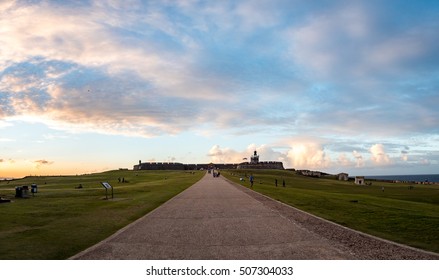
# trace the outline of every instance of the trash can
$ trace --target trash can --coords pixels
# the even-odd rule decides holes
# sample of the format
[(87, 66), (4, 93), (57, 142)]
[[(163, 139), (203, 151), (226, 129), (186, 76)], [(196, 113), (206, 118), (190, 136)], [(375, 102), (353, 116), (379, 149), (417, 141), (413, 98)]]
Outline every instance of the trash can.
[(15, 188), (16, 192), (15, 197), (18, 198), (22, 198), (23, 196), (23, 191), (22, 187), (17, 187)]
[(33, 193), (37, 193), (38, 191), (38, 186), (36, 184), (32, 184), (31, 187), (31, 192)]

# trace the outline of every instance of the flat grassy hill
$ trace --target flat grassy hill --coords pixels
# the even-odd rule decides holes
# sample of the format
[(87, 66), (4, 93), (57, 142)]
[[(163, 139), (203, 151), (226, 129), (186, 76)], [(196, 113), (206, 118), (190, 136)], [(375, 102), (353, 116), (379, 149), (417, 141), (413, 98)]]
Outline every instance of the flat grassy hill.
[[(282, 202), (339, 224), (373, 235), (407, 245), (439, 253), (439, 185), (423, 185), (404, 183), (389, 183), (365, 180), (368, 185), (358, 186), (352, 181), (339, 181), (334, 178), (315, 178), (298, 175), (294, 172), (290, 171), (260, 170), (229, 170), (220, 173), (224, 176), (235, 182), (247, 187), (251, 186), (248, 178), (251, 173), (254, 177), (254, 190)], [(278, 187), (275, 187), (275, 179), (278, 179)], [(285, 187), (281, 186), (285, 179)]]
[[(0, 196), (4, 199), (12, 199), (12, 203), (0, 203), (0, 259), (65, 259), (97, 243), (159, 206), (197, 181), (203, 176), (206, 172), (162, 171), (110, 171), (105, 173), (76, 176), (27, 177), (19, 180), (9, 181), (0, 181)], [(29, 185), (34, 183), (38, 185), (38, 193), (33, 197), (29, 189), (29, 198), (15, 198), (15, 186)], [(107, 182), (112, 185), (115, 199), (111, 199), (111, 189), (108, 193), (108, 201), (105, 189), (100, 182)]]

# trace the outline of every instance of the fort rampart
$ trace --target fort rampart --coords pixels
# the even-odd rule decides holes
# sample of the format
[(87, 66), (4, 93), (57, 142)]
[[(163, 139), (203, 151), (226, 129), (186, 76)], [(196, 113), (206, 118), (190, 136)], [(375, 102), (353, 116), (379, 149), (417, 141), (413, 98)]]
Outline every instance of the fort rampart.
[(151, 162), (139, 163), (138, 165), (134, 165), (133, 170), (198, 170), (202, 169), (206, 170), (211, 168), (226, 169), (276, 169), (283, 170), (284, 168), (282, 162), (267, 161), (267, 162), (250, 163), (246, 162), (238, 164), (212, 164), (214, 163), (206, 164), (189, 164), (166, 162)]

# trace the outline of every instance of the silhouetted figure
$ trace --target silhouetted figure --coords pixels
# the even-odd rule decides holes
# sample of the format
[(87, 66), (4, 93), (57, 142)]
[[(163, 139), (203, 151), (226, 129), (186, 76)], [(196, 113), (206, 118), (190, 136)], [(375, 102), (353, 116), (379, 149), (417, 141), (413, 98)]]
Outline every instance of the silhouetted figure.
[(275, 187), (278, 187), (278, 181), (279, 180), (275, 179)]
[(282, 183), (283, 187), (286, 187), (286, 184), (284, 178)]

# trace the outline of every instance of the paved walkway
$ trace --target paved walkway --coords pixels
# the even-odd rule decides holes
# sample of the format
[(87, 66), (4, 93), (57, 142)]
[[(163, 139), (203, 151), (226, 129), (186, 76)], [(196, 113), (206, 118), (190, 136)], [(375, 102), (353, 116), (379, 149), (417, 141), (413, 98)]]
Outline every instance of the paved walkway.
[[(255, 194), (231, 183), (222, 177), (214, 178), (210, 174), (206, 174), (201, 180), (163, 205), (102, 242), (71, 258), (74, 259), (233, 259), (356, 259), (361, 257), (347, 245), (326, 237), (314, 230), (310, 230), (298, 219), (291, 218), (288, 207), (267, 198), (254, 198)], [(383, 246), (377, 245), (378, 249)]]
[(350, 258), (349, 254), (344, 253), (339, 249), (283, 217), (253, 198), (238, 189), (222, 177), (214, 178), (209, 173), (201, 180), (185, 191), (155, 210), (106, 240), (77, 255), (74, 259), (340, 259)]

